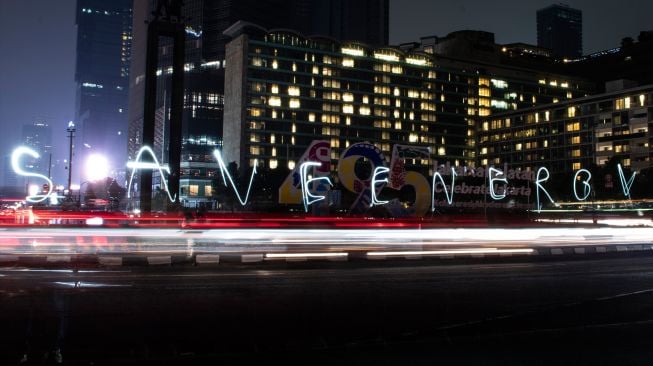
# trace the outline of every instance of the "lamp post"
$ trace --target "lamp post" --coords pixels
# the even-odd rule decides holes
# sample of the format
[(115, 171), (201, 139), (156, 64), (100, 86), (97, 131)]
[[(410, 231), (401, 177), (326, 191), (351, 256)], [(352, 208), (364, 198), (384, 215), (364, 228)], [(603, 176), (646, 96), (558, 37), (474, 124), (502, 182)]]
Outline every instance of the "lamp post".
[(72, 166), (73, 146), (73, 142), (74, 134), (76, 130), (73, 121), (69, 121), (69, 123), (67, 129), (69, 141), (69, 149), (68, 172), (68, 190), (70, 194), (72, 192), (71, 188), (72, 174)]

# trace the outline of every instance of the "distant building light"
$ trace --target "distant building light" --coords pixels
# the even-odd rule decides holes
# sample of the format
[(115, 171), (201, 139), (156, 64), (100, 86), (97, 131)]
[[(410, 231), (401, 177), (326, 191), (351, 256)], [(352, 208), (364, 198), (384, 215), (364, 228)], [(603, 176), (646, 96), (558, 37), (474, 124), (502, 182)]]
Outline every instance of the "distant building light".
[(406, 61), (409, 64), (417, 65), (419, 66), (423, 66), (427, 65), (428, 61), (425, 59), (411, 58), (407, 58)]
[(84, 82), (82, 85), (83, 87), (94, 88), (102, 89), (103, 87), (103, 85), (102, 84), (98, 84), (94, 83)]
[(396, 62), (400, 61), (400, 58), (396, 55), (381, 53), (374, 53), (374, 58), (375, 58), (386, 61)]
[(211, 61), (203, 63), (201, 65), (202, 68), (220, 68), (220, 61)]
[(344, 54), (355, 56), (365, 56), (365, 54), (364, 50), (360, 49), (350, 48), (343, 47), (340, 51)]

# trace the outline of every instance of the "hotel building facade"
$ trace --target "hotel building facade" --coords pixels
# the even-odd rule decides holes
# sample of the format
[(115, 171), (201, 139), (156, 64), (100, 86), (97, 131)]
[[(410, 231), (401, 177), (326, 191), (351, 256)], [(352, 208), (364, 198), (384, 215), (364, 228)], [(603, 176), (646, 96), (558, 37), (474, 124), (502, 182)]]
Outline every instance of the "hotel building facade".
[(436, 161), (473, 167), (478, 164), (477, 132), (483, 120), (496, 113), (552, 103), (585, 96), (592, 87), (591, 83), (553, 73), (491, 63), (479, 63), (437, 55), (419, 50), (404, 50), (397, 48), (373, 48), (361, 43), (336, 41), (328, 38), (306, 37), (289, 30), (267, 30), (250, 23), (238, 22), (224, 32), (233, 38), (226, 48), (226, 63), (230, 67), (225, 79), (224, 155), (226, 161), (236, 161), (240, 167), (251, 167), (256, 159), (260, 167), (275, 169), (282, 167), (292, 168), (313, 139), (330, 141), (332, 159), (337, 160), (343, 150), (353, 143), (367, 141), (377, 146), (388, 157), (394, 144), (425, 146), (430, 148), (432, 158), (411, 163), (432, 173), (431, 164)]
[(479, 164), (484, 165), (502, 165), (507, 163), (511, 168), (533, 170), (541, 166), (557, 172), (569, 172), (596, 166), (605, 166), (612, 158), (616, 158), (624, 167), (637, 171), (653, 167), (651, 163), (653, 156), (650, 147), (653, 137), (650, 132), (653, 127), (653, 85), (625, 88), (616, 87), (619, 82), (614, 82), (605, 93), (517, 111), (494, 115), (483, 120), (479, 133)]

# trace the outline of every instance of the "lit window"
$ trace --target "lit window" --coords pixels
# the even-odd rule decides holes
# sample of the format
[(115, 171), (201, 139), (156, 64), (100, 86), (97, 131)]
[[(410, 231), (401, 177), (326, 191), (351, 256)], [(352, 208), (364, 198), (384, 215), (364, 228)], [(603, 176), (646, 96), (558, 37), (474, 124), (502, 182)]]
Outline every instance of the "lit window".
[(343, 93), (342, 98), (343, 101), (348, 102), (353, 102), (354, 98), (353, 94), (351, 93)]
[(416, 143), (418, 140), (418, 135), (415, 133), (411, 133), (409, 136), (409, 142), (414, 143)]
[(272, 94), (278, 94), (279, 92), (279, 86), (276, 84), (272, 84), (270, 88)]
[(499, 89), (503, 89), (508, 87), (508, 83), (506, 81), (502, 80), (495, 79), (491, 79), (491, 82), (494, 87)]
[(300, 108), (300, 100), (298, 99), (291, 99), (289, 103), (289, 107), (292, 108)]
[(344, 106), (343, 104), (343, 113), (348, 114), (352, 114), (354, 113), (354, 109), (353, 105), (349, 104), (345, 104)]
[(316, 117), (315, 114), (316, 113), (309, 113), (308, 118), (309, 122), (315, 122)]
[(355, 65), (354, 59), (352, 58), (343, 58), (342, 62), (342, 66), (345, 67), (354, 67)]
[(270, 97), (268, 101), (268, 104), (271, 106), (281, 106), (281, 98), (279, 97)]
[(289, 160), (287, 165), (288, 167), (288, 169), (293, 170), (295, 167), (295, 161), (293, 160)]
[(567, 110), (568, 117), (575, 117), (576, 115), (576, 108), (572, 106), (570, 107), (568, 107), (568, 112)]
[(289, 86), (288, 89), (288, 94), (291, 96), (299, 96), (300, 94), (300, 88), (296, 86)]
[(277, 60), (273, 60), (272, 64), (272, 68), (274, 69), (278, 69), (278, 62)]
[(359, 111), (360, 115), (370, 115), (371, 111), (369, 107), (365, 106), (361, 106), (360, 108), (359, 106)]
[(189, 188), (189, 196), (198, 196), (199, 192), (199, 186), (197, 185), (190, 185)]
[(272, 159), (269, 161), (269, 165), (270, 169), (276, 169), (278, 167), (278, 163), (277, 159)]

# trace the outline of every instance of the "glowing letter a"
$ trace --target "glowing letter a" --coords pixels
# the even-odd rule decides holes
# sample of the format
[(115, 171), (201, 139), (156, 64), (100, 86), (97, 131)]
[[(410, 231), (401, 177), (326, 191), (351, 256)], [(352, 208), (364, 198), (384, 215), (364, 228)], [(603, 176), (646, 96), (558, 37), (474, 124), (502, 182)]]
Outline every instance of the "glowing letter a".
[[(168, 184), (163, 174), (164, 170), (170, 175), (170, 170), (168, 166), (160, 165), (153, 150), (147, 146), (143, 146), (138, 152), (135, 161), (127, 163), (127, 167), (133, 169), (128, 183), (127, 197), (131, 199), (131, 188), (133, 179), (136, 172), (141, 169), (145, 169), (158, 170), (166, 193), (167, 193), (170, 202), (175, 202), (177, 196), (177, 192), (173, 197), (169, 191)], [(141, 158), (144, 152), (151, 156), (153, 163), (142, 162)]]

